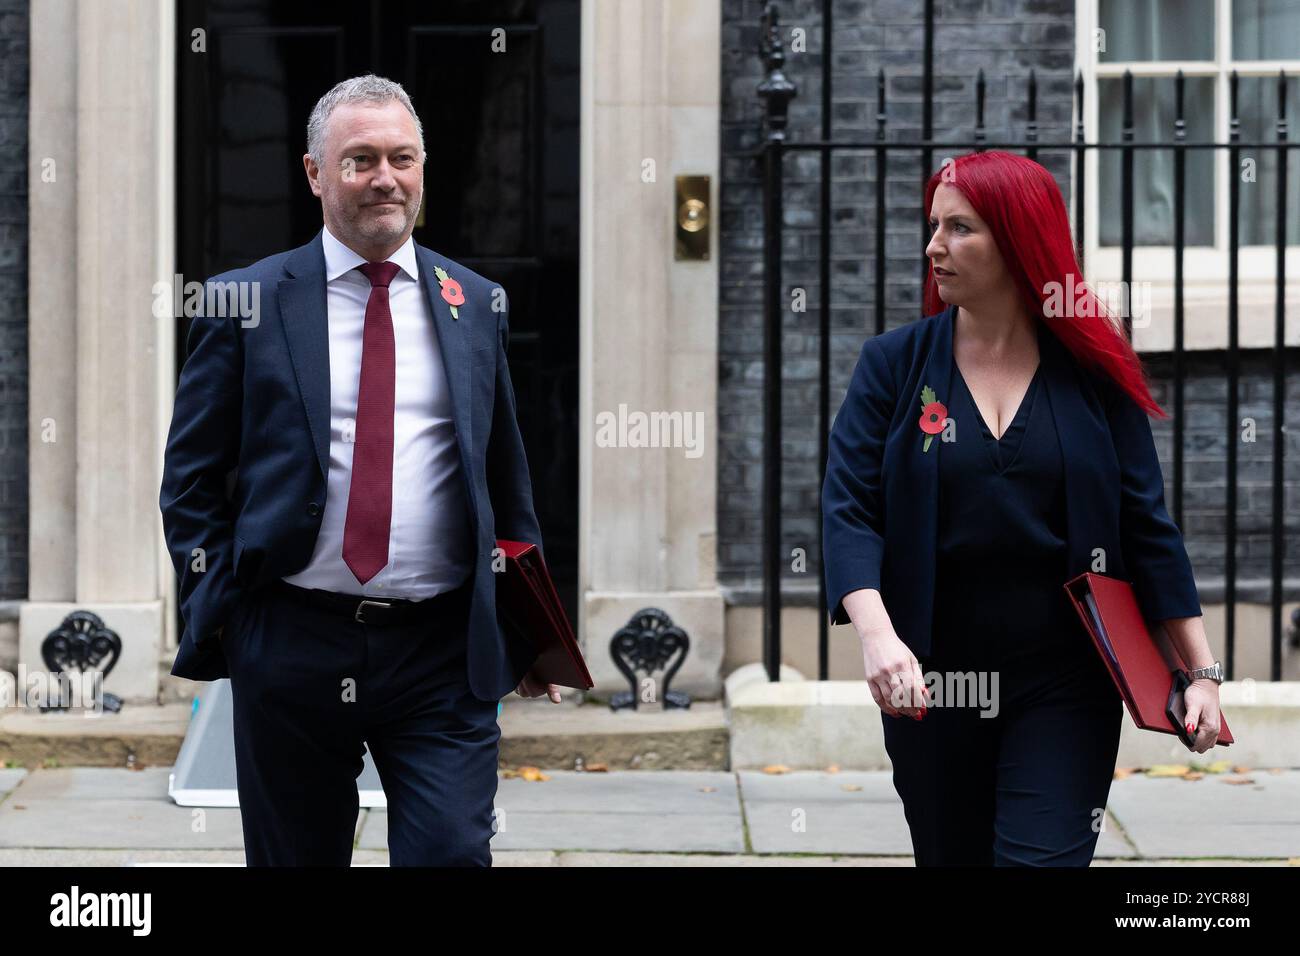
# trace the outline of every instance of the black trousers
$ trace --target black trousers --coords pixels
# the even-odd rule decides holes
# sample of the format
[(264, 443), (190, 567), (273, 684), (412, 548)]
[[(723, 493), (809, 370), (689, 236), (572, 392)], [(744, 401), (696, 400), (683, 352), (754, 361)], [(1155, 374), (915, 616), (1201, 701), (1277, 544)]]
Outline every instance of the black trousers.
[(231, 675), (238, 788), (247, 865), (350, 865), (359, 810), (357, 779), (363, 770), (364, 746), (370, 748), (387, 800), (390, 865), (490, 865), (499, 737), (498, 702), (477, 700), (468, 687), (466, 661), (469, 586), (431, 598), (430, 613), (420, 620), (381, 625), (358, 622), (340, 613), (294, 600), (279, 582), (255, 592), (234, 614), (220, 637)]
[[(893, 782), (904, 806), (917, 866), (960, 865), (1089, 866), (1100, 834), (1118, 750), (1124, 703), (1095, 651), (1075, 633), (1074, 638), (991, 658), (985, 654), (962, 655), (960, 659), (917, 658), (924, 674), (971, 674), (980, 668), (997, 671), (997, 716), (983, 716), (968, 693), (965, 706), (931, 706), (922, 721), (882, 714), (885, 742), (893, 767)], [(943, 678), (945, 687), (971, 687)]]

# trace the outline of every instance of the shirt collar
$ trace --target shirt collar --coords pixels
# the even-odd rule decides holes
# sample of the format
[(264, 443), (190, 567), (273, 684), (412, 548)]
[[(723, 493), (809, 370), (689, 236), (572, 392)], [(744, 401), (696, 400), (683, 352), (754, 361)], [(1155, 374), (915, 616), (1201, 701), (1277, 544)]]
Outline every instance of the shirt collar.
[[(326, 225), (323, 229), (322, 242), (325, 260), (327, 282), (333, 281), (368, 261), (337, 239)], [(418, 281), (418, 268), (414, 245), (413, 237), (409, 237), (387, 260), (394, 263), (413, 280)]]

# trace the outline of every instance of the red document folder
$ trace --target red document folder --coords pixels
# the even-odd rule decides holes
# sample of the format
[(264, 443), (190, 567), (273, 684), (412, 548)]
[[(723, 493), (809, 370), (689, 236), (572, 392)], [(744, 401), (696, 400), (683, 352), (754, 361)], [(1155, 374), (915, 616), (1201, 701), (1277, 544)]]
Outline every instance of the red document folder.
[(544, 560), (534, 544), (500, 539), (495, 543), (503, 552), (507, 563), (503, 578), (498, 581), (498, 608), (507, 623), (539, 651), (531, 673), (547, 683), (578, 689), (588, 689), (594, 686)]
[[(1086, 571), (1063, 585), (1117, 687), (1134, 722), (1139, 728), (1174, 734), (1188, 744), (1181, 720), (1185, 713), (1181, 690), (1185, 686), (1188, 668), (1160, 622), (1149, 625), (1143, 616), (1130, 583), (1121, 579)], [(1220, 731), (1216, 744), (1227, 745), (1235, 741), (1220, 710)]]

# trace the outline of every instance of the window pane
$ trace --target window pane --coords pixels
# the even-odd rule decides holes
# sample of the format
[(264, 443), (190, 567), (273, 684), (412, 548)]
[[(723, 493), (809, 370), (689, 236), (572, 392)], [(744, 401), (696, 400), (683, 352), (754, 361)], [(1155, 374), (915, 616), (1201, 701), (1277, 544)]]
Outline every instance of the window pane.
[(1099, 24), (1104, 32), (1105, 51), (1098, 50), (1098, 62), (1180, 60), (1214, 60), (1214, 0), (1100, 0)]
[(1232, 6), (1233, 55), (1235, 59), (1300, 59), (1300, 0), (1235, 0)]
[[(1134, 149), (1134, 245), (1173, 245), (1174, 163), (1172, 150)], [(1185, 211), (1185, 241), (1187, 245), (1212, 245), (1214, 240), (1213, 154), (1211, 150), (1186, 150)], [(1175, 116), (1174, 77), (1133, 78), (1135, 141), (1172, 141)], [(1101, 245), (1121, 245), (1122, 155), (1120, 149), (1101, 149), (1099, 160), (1099, 229)], [(1185, 80), (1186, 141), (1214, 141), (1214, 79), (1204, 77)], [(1117, 78), (1098, 81), (1098, 100), (1101, 140), (1115, 143), (1121, 139), (1123, 116), (1123, 81)]]
[[(1278, 166), (1277, 150), (1242, 149), (1240, 156), (1243, 166), (1236, 171), (1239, 176), (1251, 168), (1246, 160), (1254, 160), (1253, 176), (1255, 181), (1243, 180), (1240, 187), (1240, 242), (1244, 245), (1273, 245), (1276, 241)], [(1275, 77), (1244, 77), (1239, 80), (1238, 108), (1242, 141), (1275, 142), (1278, 101), (1278, 85)], [(1289, 150), (1288, 155), (1287, 244), (1300, 244), (1300, 150)], [(1288, 77), (1287, 86), (1288, 115), (1294, 116), (1295, 104), (1300, 103), (1300, 77)]]

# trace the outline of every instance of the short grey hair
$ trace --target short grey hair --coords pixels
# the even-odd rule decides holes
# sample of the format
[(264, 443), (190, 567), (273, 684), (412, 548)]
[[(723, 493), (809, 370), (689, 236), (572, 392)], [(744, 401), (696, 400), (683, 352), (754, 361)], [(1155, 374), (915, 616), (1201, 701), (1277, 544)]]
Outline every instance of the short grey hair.
[(362, 102), (381, 104), (395, 99), (404, 106), (413, 118), (419, 140), (420, 151), (423, 158), (425, 152), (422, 125), (408, 95), (400, 83), (372, 74), (342, 80), (320, 98), (311, 112), (307, 125), (307, 151), (317, 166), (323, 166), (323, 149), (327, 120), (332, 113), (339, 105)]

